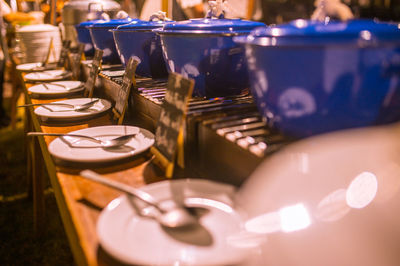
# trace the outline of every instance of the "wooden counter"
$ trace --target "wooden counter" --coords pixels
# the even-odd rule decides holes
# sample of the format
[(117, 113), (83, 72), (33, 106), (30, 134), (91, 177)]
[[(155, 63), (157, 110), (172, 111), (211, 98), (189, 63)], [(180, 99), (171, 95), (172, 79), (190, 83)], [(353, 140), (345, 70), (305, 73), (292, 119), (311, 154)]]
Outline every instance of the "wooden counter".
[[(46, 224), (43, 217), (45, 208), (43, 194), (43, 164), (47, 171), (57, 202), (59, 210), (75, 260), (78, 265), (100, 265), (119, 264), (100, 249), (96, 231), (96, 223), (101, 210), (114, 198), (121, 194), (114, 190), (79, 177), (79, 172), (84, 169), (91, 169), (104, 175), (108, 178), (137, 187), (164, 179), (159, 170), (151, 163), (152, 157), (149, 152), (123, 161), (117, 164), (105, 166), (93, 165), (83, 165), (73, 164), (61, 166), (57, 166), (47, 147), (55, 137), (36, 137), (30, 139), (29, 144), (28, 163), (31, 167), (32, 177), (35, 219), (35, 226), (38, 233)], [(34, 109), (29, 107), (27, 126), (27, 131), (35, 131), (51, 133), (66, 133), (80, 129), (111, 124), (111, 115), (109, 114), (74, 125), (61, 125), (54, 126), (44, 124), (34, 113)], [(62, 99), (33, 99), (26, 89), (31, 85), (24, 82), (22, 73), (18, 73), (22, 81), (27, 103), (40, 103)]]

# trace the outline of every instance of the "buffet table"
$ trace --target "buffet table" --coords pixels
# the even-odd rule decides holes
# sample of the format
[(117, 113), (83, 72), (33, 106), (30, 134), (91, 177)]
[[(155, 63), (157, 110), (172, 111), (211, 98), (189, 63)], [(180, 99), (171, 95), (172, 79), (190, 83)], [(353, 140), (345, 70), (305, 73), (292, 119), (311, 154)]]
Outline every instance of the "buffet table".
[[(399, 161), (397, 128), (364, 128), (399, 121), (400, 111), (398, 40), (400, 36), (399, 25), (372, 20), (358, 20), (338, 21), (321, 7), (321, 20), (298, 19), (290, 23), (267, 26), (261, 22), (224, 19), (224, 1), (214, 1), (205, 19), (169, 23), (162, 12), (148, 21), (135, 20), (120, 14), (117, 18), (82, 22), (77, 28), (79, 41), (96, 47), (93, 63), (81, 63), (80, 51), (70, 70), (82, 66), (81, 81), (97, 79), (93, 96), (90, 88), (85, 88), (85, 102), (94, 102), (92, 97), (108, 100), (114, 112), (99, 112), (97, 116), (76, 123), (53, 124), (38, 115), (35, 108), (27, 107), (26, 132), (67, 133), (93, 128), (92, 135), (74, 136), (80, 140), (97, 137), (99, 154), (108, 150), (99, 139), (134, 135), (135, 142), (137, 133), (125, 129), (132, 125), (157, 134), (138, 155), (136, 145), (121, 145), (111, 152), (131, 155), (119, 160), (102, 161), (93, 159), (87, 146), (75, 148), (67, 139), (46, 136), (28, 137), (28, 174), (32, 184), (35, 228), (38, 234), (45, 227), (44, 180), (43, 170), (47, 171), (74, 258), (77, 265), (119, 265), (123, 262), (138, 265), (322, 265), (328, 262), (333, 265), (399, 265), (398, 246), (400, 216), (393, 215), (399, 208)], [(106, 178), (138, 188), (149, 194), (146, 207), (138, 208), (128, 195), (85, 179), (84, 169), (93, 170)], [(28, 105), (65, 100), (36, 98), (30, 93), (27, 75), (19, 74)], [(190, 216), (192, 222), (171, 225), (160, 220), (172, 213), (173, 209)], [(55, 155), (52, 146), (56, 141), (65, 142), (63, 152), (74, 150), (75, 158), (63, 161)], [(184, 169), (175, 168), (173, 179), (188, 178), (165, 183), (165, 174), (155, 165), (157, 160), (169, 171), (176, 159)], [(96, 127), (114, 125), (116, 116), (125, 127), (119, 134), (104, 133)], [(125, 62), (129, 73), (122, 77), (123, 65), (104, 66), (100, 74), (101, 59), (110, 64)], [(132, 92), (127, 85), (134, 74), (151, 78), (136, 79)], [(168, 71), (179, 73), (180, 78), (163, 80)], [(184, 86), (182, 76), (194, 80), (195, 86)], [(321, 134), (351, 128), (360, 128), (353, 131)], [(163, 116), (169, 108), (179, 114)], [(64, 42), (63, 47), (67, 56), (69, 47)], [(53, 39), (45, 42), (53, 46)], [(172, 215), (177, 222), (180, 215)]]
[[(59, 210), (75, 260), (78, 265), (86, 265), (109, 264), (102, 260), (113, 260), (100, 251), (95, 228), (97, 219), (100, 212), (110, 201), (122, 193), (79, 177), (79, 172), (85, 168), (93, 169), (97, 172), (103, 174), (108, 178), (136, 187), (140, 187), (146, 184), (164, 179), (151, 162), (152, 156), (148, 153), (131, 158), (118, 164), (102, 166), (95, 165), (72, 167), (74, 166), (57, 166), (50, 154), (47, 147), (55, 137), (47, 136), (35, 138), (29, 138), (28, 164), (30, 164), (32, 175), (34, 204), (35, 222), (35, 227), (38, 233), (47, 223), (43, 220), (44, 214), (44, 202), (43, 191), (44, 187), (43, 168), (43, 160), (57, 201)], [(27, 113), (27, 131), (33, 131), (51, 133), (67, 133), (75, 130), (104, 125), (111, 125), (110, 113), (99, 117), (73, 125), (59, 125), (55, 126), (43, 124), (34, 112), (34, 108), (29, 107)], [(27, 103), (42, 103), (62, 99), (34, 99), (27, 90), (32, 84), (23, 82)], [(22, 80), (24, 74), (19, 73)]]
[[(136, 187), (167, 179), (153, 161), (153, 156), (149, 151), (108, 165), (63, 162), (51, 156), (48, 147), (55, 137), (51, 136), (40, 137), (29, 137), (28, 163), (31, 167), (33, 188), (35, 228), (38, 233), (47, 224), (43, 220), (45, 210), (43, 192), (43, 164), (47, 170), (73, 254), (78, 265), (114, 265), (119, 263), (101, 249), (96, 231), (96, 225), (100, 212), (111, 201), (122, 194), (114, 190), (79, 177), (80, 170), (91, 169), (111, 179)], [(185, 124), (185, 169), (176, 168), (174, 179), (191, 177), (214, 180), (228, 184), (240, 185), (263, 159), (267, 155), (277, 150), (290, 141), (267, 127), (257, 112), (251, 96), (245, 94), (233, 97), (209, 99), (196, 98), (190, 101)], [(124, 124), (138, 126), (154, 132), (161, 109), (166, 84), (164, 80), (138, 79), (130, 97)], [(48, 133), (68, 133), (73, 131), (97, 126), (112, 125), (112, 112), (78, 123), (52, 124), (42, 121), (34, 112), (35, 108), (29, 107), (26, 130)], [(122, 68), (108, 69), (105, 65), (96, 82), (94, 97), (106, 99), (114, 104), (117, 90), (121, 80)], [(43, 99), (35, 97), (28, 90), (33, 84), (27, 83), (22, 72), (19, 74), (22, 81), (27, 103), (45, 103), (64, 99)], [(82, 80), (87, 80), (89, 73), (89, 64), (84, 62), (82, 66)]]

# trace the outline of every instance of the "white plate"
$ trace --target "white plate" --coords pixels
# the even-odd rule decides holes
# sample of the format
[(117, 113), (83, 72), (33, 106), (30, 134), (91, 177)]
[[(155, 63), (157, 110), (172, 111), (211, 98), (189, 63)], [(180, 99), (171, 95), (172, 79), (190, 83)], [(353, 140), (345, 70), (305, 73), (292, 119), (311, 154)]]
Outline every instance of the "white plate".
[(65, 79), (67, 74), (71, 72), (64, 71), (66, 70), (47, 70), (40, 72), (35, 72), (24, 75), (26, 80), (35, 81), (53, 81)]
[(46, 83), (46, 86), (42, 84), (35, 85), (29, 88), (28, 89), (29, 92), (41, 95), (65, 95), (63, 94), (73, 93), (84, 90), (84, 83), (80, 81), (56, 81), (58, 82)]
[(56, 158), (67, 161), (82, 162), (91, 162), (91, 163), (112, 161), (121, 159), (136, 155), (149, 149), (154, 144), (154, 135), (147, 130), (132, 126), (103, 126), (99, 127), (93, 127), (71, 132), (71, 134), (75, 133), (94, 137), (105, 140), (128, 134), (133, 134), (137, 133), (138, 135), (130, 140), (128, 143), (121, 147), (105, 149), (98, 147), (100, 146), (92, 141), (74, 137), (60, 137), (51, 142), (49, 146), (49, 152)]
[(38, 62), (34, 63), (30, 63), (20, 64), (16, 66), (16, 69), (22, 71), (31, 71), (35, 69), (36, 68), (40, 67), (42, 64), (42, 62)]
[[(110, 254), (117, 259), (125, 263), (139, 265), (230, 265), (241, 262), (248, 254), (248, 249), (232, 244), (229, 240), (240, 232), (242, 228), (242, 220), (240, 215), (232, 206), (232, 201), (235, 190), (233, 186), (200, 179), (179, 180), (166, 181), (155, 183), (140, 188), (149, 193), (159, 201), (164, 208), (171, 208), (179, 198), (184, 199), (186, 206), (203, 208), (207, 211), (199, 220), (202, 229), (190, 230), (179, 230), (169, 234), (155, 220), (138, 215), (125, 196), (114, 199), (100, 214), (97, 224), (97, 232), (101, 246)], [(143, 210), (150, 212), (154, 211), (154, 207), (148, 207)]]
[[(69, 120), (84, 119), (92, 117), (107, 111), (111, 108), (111, 104), (108, 100), (101, 99), (91, 107), (85, 110), (79, 111), (73, 111), (70, 107), (55, 105), (49, 105), (41, 106), (35, 109), (35, 114), (41, 117), (44, 121), (49, 119), (62, 121), (65, 120)], [(89, 102), (97, 98), (75, 98), (73, 99), (64, 100), (60, 101), (55, 102), (70, 104), (75, 105), (81, 105)]]

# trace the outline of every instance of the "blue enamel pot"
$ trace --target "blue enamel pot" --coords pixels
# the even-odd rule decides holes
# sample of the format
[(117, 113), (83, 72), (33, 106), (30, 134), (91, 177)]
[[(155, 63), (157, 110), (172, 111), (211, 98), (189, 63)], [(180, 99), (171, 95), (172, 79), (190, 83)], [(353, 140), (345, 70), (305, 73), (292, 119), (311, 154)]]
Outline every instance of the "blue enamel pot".
[(162, 53), (160, 38), (157, 34), (152, 31), (154, 29), (161, 28), (167, 22), (163, 21), (148, 21), (136, 20), (128, 24), (117, 27), (117, 29), (113, 30), (114, 38), (117, 50), (120, 58), (123, 64), (127, 63), (130, 57), (135, 57), (135, 59), (139, 61), (136, 72), (139, 76), (157, 78), (167, 77), (168, 73)]
[(193, 96), (206, 97), (226, 96), (238, 94), (243, 90), (248, 88), (249, 83), (243, 49), (232, 40), (234, 36), (249, 34), (253, 29), (264, 25), (263, 23), (236, 19), (192, 19), (192, 20), (168, 23), (161, 29), (153, 30), (160, 35), (163, 53), (169, 72), (176, 72), (195, 80), (195, 85)]
[(76, 25), (75, 27), (77, 32), (77, 38), (79, 42), (84, 44), (84, 52), (85, 56), (90, 57), (94, 55), (94, 48), (91, 36), (88, 27), (98, 22), (105, 21), (103, 20), (89, 20), (91, 21), (86, 21)]
[(269, 123), (289, 135), (297, 137), (305, 137), (321, 133), (342, 129), (375, 125), (397, 121), (400, 117), (400, 93), (399, 89), (400, 59), (400, 30), (397, 24), (383, 23), (370, 20), (353, 20), (346, 22), (332, 22), (326, 23), (302, 20), (297, 20), (288, 24), (265, 28), (256, 29), (247, 37), (238, 37), (234, 40), (245, 46), (252, 93), (262, 114)]
[(104, 63), (113, 64), (120, 64), (121, 62), (116, 49), (112, 32), (110, 30), (114, 29), (121, 25), (128, 24), (136, 19), (127, 18), (125, 19), (116, 19), (106, 20), (100, 21), (88, 27), (89, 28), (91, 37), (95, 48), (103, 50), (103, 59), (102, 57)]

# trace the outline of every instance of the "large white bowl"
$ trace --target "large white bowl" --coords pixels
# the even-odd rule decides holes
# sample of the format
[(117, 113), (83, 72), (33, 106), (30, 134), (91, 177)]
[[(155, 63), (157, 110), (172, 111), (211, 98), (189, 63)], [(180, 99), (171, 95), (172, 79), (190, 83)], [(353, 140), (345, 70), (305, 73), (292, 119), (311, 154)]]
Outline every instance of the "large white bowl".
[(53, 62), (58, 60), (62, 45), (61, 37), (60, 32), (58, 27), (52, 25), (46, 24), (39, 24), (37, 25), (30, 25), (22, 27), (16, 30), (16, 37), (20, 50), (24, 55), (22, 58), (22, 63), (31, 63), (35, 62), (44, 61), (46, 58), (50, 42), (53, 38), (53, 51), (50, 55), (49, 61)]
[(400, 123), (392, 126), (339, 132), (308, 139), (288, 147), (262, 163), (240, 190), (237, 201), (248, 213), (246, 228), (248, 235), (247, 241), (264, 239), (260, 249), (262, 257), (261, 265), (309, 266), (332, 265), (370, 266), (375, 265), (400, 265), (399, 249), (400, 245)]

